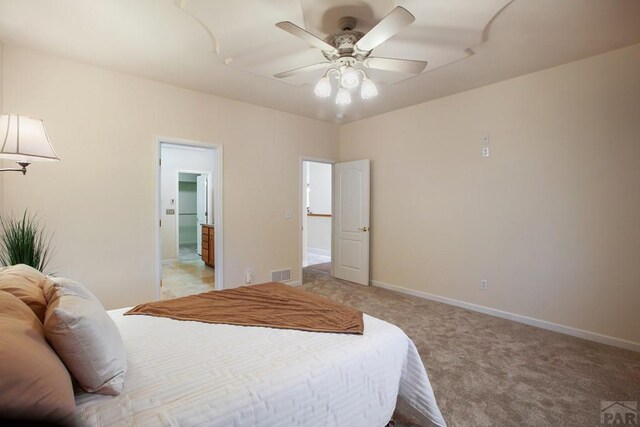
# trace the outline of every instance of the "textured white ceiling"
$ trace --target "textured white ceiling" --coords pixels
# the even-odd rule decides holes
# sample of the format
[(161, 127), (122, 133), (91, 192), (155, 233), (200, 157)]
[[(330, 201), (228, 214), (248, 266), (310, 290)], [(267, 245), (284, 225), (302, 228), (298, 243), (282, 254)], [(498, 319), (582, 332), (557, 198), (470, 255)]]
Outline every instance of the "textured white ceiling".
[[(515, 0), (511, 3), (507, 0), (215, 0), (0, 0), (0, 39), (7, 45), (19, 45), (122, 72), (322, 120), (348, 122), (575, 60), (640, 42), (640, 0)], [(270, 77), (274, 73), (321, 61), (321, 53), (274, 26), (279, 21), (291, 21), (322, 37), (336, 30), (337, 18), (345, 15), (358, 17), (358, 30), (367, 31), (397, 4), (403, 6), (416, 16), (416, 22), (373, 51), (376, 56), (429, 60), (429, 66), (420, 76), (411, 77), (373, 70), (370, 75), (379, 85), (379, 96), (366, 102), (356, 98), (350, 106), (337, 107), (331, 99), (318, 99), (313, 94), (313, 83), (321, 71), (283, 81)]]
[[(209, 0), (190, 0), (182, 7), (210, 30), (217, 40), (220, 53), (229, 66), (270, 78), (276, 73), (326, 61), (319, 49), (310, 48), (307, 44), (273, 25), (282, 20), (290, 20), (322, 39), (338, 31), (338, 19), (349, 15), (357, 19), (356, 30), (366, 33), (396, 6), (396, 2), (389, 0), (309, 0), (280, 2), (281, 6), (276, 8), (269, 2), (262, 0), (247, 0), (239, 2), (231, 2), (226, 6), (224, 15), (219, 13)], [(482, 43), (484, 29), (493, 17), (512, 0), (489, 0), (470, 2), (457, 2), (450, 0), (406, 0), (399, 3), (414, 14), (416, 21), (373, 51), (374, 56), (428, 61), (427, 72), (464, 58), (473, 52), (469, 49)], [(394, 84), (415, 76), (409, 74), (375, 70), (366, 70), (370, 77), (378, 83)], [(294, 85), (314, 85), (326, 70), (322, 69), (286, 78), (280, 81)], [(246, 10), (251, 10), (255, 17), (237, 27), (229, 22), (240, 22), (245, 20)]]

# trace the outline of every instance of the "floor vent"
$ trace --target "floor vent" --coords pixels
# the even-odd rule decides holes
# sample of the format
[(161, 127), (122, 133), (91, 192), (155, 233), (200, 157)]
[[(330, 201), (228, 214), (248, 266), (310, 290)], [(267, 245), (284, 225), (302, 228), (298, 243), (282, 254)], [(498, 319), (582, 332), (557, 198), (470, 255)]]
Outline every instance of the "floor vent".
[(290, 281), (291, 279), (291, 268), (287, 268), (289, 269), (280, 270), (271, 272), (271, 280), (275, 282)]

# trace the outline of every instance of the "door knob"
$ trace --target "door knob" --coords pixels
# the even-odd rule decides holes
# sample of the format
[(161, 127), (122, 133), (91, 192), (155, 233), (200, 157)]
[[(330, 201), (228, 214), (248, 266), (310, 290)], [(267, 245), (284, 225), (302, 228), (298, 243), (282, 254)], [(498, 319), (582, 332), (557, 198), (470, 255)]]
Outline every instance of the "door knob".
[(358, 230), (363, 232), (367, 232), (369, 231), (369, 227), (365, 226), (363, 227), (359, 227)]

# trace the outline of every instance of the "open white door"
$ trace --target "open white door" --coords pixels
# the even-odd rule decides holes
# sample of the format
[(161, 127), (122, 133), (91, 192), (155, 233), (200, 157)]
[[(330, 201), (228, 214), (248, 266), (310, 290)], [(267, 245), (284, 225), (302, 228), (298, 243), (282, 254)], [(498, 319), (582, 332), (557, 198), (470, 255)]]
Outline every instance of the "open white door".
[(202, 255), (202, 224), (206, 224), (208, 221), (208, 184), (207, 175), (202, 174), (197, 177), (197, 197), (196, 201), (197, 217), (197, 254)]
[(308, 265), (308, 211), (307, 213), (309, 186), (308, 182), (309, 174), (309, 161), (302, 161), (302, 205), (301, 209), (302, 215), (302, 266), (305, 267)]
[(370, 160), (360, 160), (334, 164), (333, 175), (334, 212), (333, 237), (333, 273), (335, 277), (365, 285), (369, 285), (369, 253), (370, 235), (369, 231), (370, 209)]

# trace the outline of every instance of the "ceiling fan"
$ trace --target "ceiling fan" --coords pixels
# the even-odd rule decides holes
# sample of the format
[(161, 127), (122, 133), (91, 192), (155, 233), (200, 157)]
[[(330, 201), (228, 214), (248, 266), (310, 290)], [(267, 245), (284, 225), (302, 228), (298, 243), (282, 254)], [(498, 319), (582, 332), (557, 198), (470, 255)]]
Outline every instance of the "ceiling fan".
[(343, 105), (351, 103), (351, 96), (349, 90), (355, 88), (362, 82), (361, 89), (361, 98), (367, 99), (377, 95), (377, 89), (375, 85), (367, 76), (363, 68), (367, 68), (415, 74), (421, 73), (427, 65), (427, 61), (376, 57), (370, 56), (373, 50), (399, 32), (414, 21), (415, 17), (403, 7), (397, 6), (366, 34), (355, 30), (357, 20), (352, 17), (341, 18), (338, 23), (339, 31), (322, 40), (300, 27), (288, 21), (276, 23), (277, 27), (303, 40), (312, 46), (320, 49), (327, 61), (298, 68), (276, 74), (275, 78), (284, 78), (319, 69), (330, 68), (315, 86), (315, 94), (320, 97), (327, 97), (331, 95), (332, 88), (330, 77), (336, 77), (340, 83), (335, 104)]

